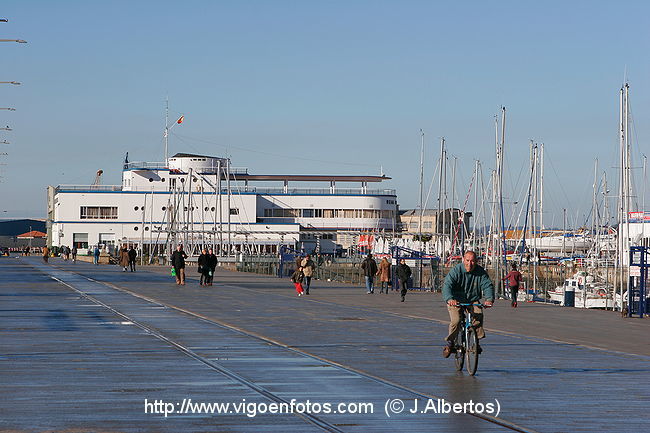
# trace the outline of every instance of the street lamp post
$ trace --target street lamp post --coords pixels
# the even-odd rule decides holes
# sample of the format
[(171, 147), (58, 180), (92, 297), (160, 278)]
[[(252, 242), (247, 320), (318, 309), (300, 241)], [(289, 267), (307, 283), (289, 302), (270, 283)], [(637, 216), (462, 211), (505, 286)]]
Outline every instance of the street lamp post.
[(0, 110), (17, 111), (16, 110), (15, 108), (7, 107), (0, 107)]
[(27, 43), (27, 41), (19, 39), (0, 39), (0, 42), (10, 42), (23, 43)]
[(22, 83), (15, 81), (0, 81), (0, 84), (6, 84), (19, 85)]
[(0, 128), (0, 130), (8, 131), (12, 131), (12, 129), (8, 126), (4, 128)]

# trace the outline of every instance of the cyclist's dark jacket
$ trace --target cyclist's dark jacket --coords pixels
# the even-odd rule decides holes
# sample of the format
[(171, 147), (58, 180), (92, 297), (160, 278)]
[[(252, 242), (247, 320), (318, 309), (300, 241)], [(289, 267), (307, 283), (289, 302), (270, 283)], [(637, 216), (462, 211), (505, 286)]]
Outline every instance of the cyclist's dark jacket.
[(468, 303), (475, 302), (483, 297), (488, 301), (494, 301), (494, 286), (487, 273), (482, 267), (478, 265), (470, 272), (466, 272), (464, 265), (461, 263), (452, 268), (446, 277), (444, 283), (442, 290), (443, 298), (445, 302), (454, 299), (462, 303)]

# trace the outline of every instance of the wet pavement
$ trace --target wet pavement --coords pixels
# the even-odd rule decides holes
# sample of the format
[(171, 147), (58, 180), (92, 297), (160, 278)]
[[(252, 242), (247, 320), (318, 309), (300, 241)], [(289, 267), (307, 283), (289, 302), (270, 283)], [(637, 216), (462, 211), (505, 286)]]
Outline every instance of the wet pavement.
[[(369, 295), (361, 288), (314, 281), (311, 296), (298, 298), (287, 280), (218, 270), (213, 287), (202, 287), (191, 277), (186, 286), (176, 286), (163, 268), (147, 268), (125, 273), (115, 266), (97, 266), (53, 260), (46, 266), (38, 257), (0, 259), (0, 369), (3, 404), (0, 410), (0, 431), (340, 431), (350, 432), (417, 431), (451, 432), (460, 431), (645, 431), (649, 421), (650, 391), (645, 380), (650, 372), (648, 320), (619, 318), (615, 313), (529, 305), (513, 310), (503, 301), (485, 315), (488, 332), (476, 377), (454, 371), (452, 360), (440, 357), (446, 329), (446, 313), (438, 294), (410, 292), (404, 304), (395, 293)], [(361, 411), (359, 403), (372, 403), (374, 413), (327, 413), (323, 410), (290, 414), (257, 413), (272, 405), (307, 403), (324, 406), (328, 403), (345, 412)], [(425, 404), (471, 403), (499, 405), (499, 413), (443, 414), (438, 406), (421, 414)], [(187, 398), (193, 402), (246, 403), (248, 412), (222, 414), (187, 413)], [(165, 416), (144, 401), (174, 403), (174, 412)], [(417, 399), (418, 411), (410, 412)]]

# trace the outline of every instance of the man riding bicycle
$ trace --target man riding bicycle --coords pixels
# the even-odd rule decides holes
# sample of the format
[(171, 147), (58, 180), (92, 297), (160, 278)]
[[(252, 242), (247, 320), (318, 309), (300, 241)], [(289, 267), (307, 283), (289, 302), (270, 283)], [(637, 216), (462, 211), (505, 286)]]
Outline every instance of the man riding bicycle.
[[(459, 331), (461, 319), (460, 304), (476, 303), (484, 296), (486, 300), (482, 303), (487, 309), (493, 305), (494, 297), (494, 286), (485, 269), (478, 265), (475, 252), (469, 250), (464, 254), (462, 263), (455, 266), (446, 276), (442, 290), (443, 298), (447, 305), (450, 318), (449, 334), (446, 338), (447, 343), (443, 351), (443, 356), (447, 358), (455, 351), (454, 345)], [(473, 310), (473, 320), (472, 324), (476, 330), (476, 334), (479, 339), (485, 338), (483, 327), (483, 316), (481, 307), (474, 305)], [(480, 345), (477, 352), (481, 352)]]

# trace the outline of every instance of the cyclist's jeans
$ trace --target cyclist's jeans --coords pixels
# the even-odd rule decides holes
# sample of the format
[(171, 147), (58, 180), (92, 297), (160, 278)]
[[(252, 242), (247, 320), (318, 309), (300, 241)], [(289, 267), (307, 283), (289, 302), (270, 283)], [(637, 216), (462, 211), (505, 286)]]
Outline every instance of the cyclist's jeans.
[[(449, 330), (449, 334), (446, 339), (448, 342), (455, 342), (460, 329), (462, 329), (461, 320), (460, 307), (454, 307), (447, 305), (450, 318)], [(476, 334), (479, 339), (485, 338), (485, 334), (482, 326), (483, 322), (483, 313), (481, 308), (474, 305), (473, 324), (476, 329)]]

